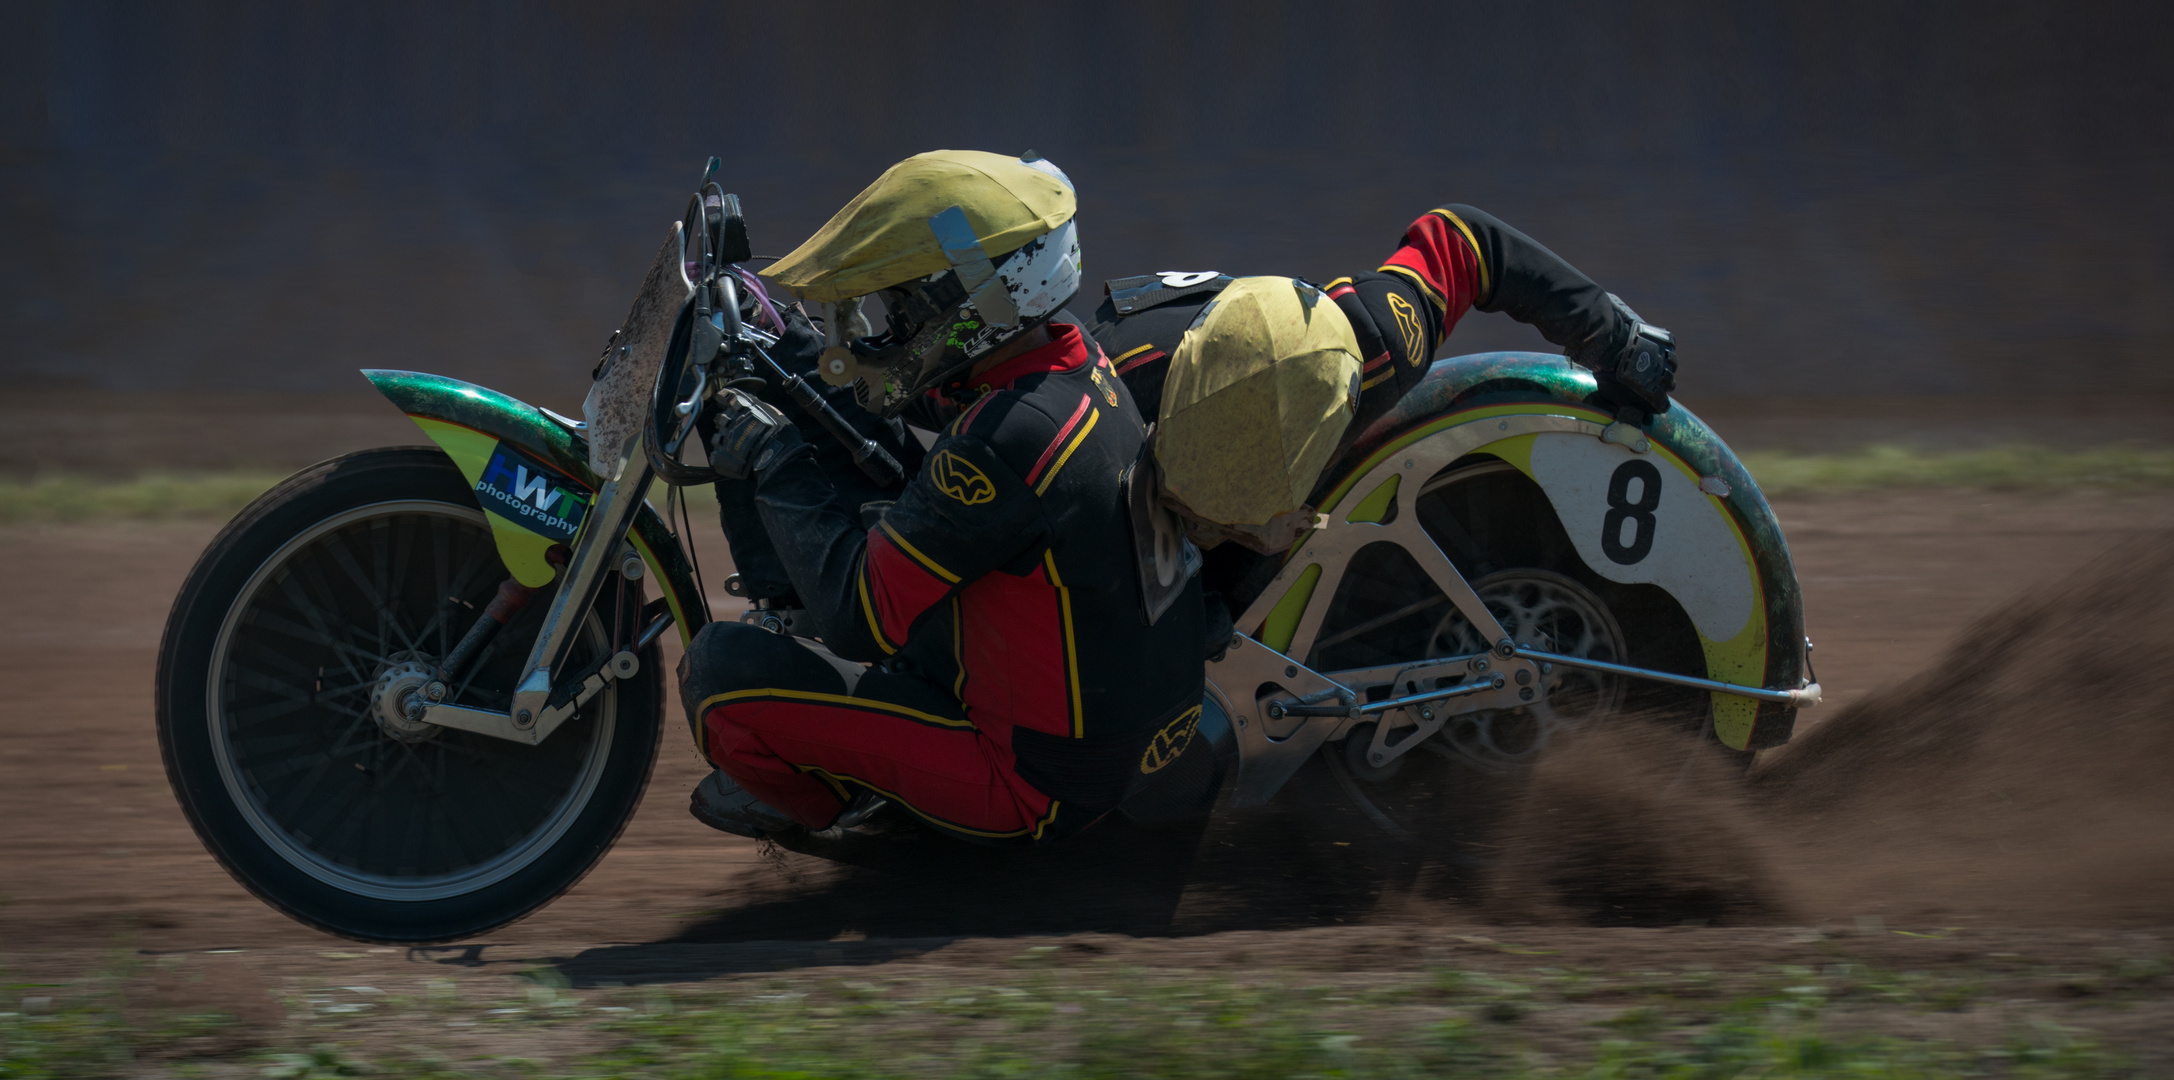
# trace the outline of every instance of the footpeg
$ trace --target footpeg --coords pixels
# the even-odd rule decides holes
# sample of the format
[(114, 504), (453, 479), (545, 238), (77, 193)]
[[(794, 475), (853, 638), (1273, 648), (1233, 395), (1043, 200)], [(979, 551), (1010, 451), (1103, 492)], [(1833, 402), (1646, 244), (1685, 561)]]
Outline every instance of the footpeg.
[(813, 636), (807, 610), (795, 608), (751, 608), (742, 614), (739, 621), (776, 634), (788, 636), (804, 635)]

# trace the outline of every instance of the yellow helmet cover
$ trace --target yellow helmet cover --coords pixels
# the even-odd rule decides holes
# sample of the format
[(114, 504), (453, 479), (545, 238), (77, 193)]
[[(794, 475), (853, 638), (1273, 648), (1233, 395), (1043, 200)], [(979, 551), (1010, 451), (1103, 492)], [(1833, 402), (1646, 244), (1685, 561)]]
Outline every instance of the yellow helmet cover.
[(978, 151), (941, 150), (915, 155), (891, 167), (794, 251), (760, 273), (807, 301), (837, 303), (947, 270), (952, 266), (930, 225), (930, 219), (955, 205), (961, 208), (984, 250), (993, 256), (1012, 251), (1071, 220), (1076, 210), (1075, 193), (1060, 175), (1010, 156)]
[(1356, 337), (1344, 313), (1317, 288), (1287, 277), (1247, 277), (1232, 282), (1205, 309), (1177, 346), (1164, 381), (1155, 453), (1165, 491), (1198, 516), (1221, 524), (1257, 526), (1301, 508), (1359, 405), (1361, 360)]

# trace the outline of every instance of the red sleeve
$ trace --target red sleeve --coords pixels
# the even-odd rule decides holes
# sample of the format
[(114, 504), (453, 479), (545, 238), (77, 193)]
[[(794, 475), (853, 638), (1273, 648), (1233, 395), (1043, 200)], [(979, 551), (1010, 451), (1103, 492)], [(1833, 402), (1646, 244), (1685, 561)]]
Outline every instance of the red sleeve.
[(876, 642), (887, 655), (903, 645), (919, 617), (947, 596), (961, 582), (958, 576), (926, 556), (886, 522), (868, 531), (862, 578), (858, 586), (867, 624)]
[(1488, 274), (1466, 225), (1447, 209), (1435, 209), (1410, 224), (1400, 248), (1378, 269), (1412, 280), (1439, 312), (1442, 322), (1442, 337), (1446, 337), (1453, 325), (1486, 294)]

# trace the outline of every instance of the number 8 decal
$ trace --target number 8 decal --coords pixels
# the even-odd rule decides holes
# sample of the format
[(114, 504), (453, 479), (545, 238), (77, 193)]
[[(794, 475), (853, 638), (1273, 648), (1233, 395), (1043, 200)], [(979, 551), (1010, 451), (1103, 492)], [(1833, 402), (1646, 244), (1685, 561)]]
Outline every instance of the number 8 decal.
[[(1661, 476), (1659, 470), (1648, 460), (1634, 458), (1623, 462), (1613, 473), (1608, 488), (1607, 503), (1610, 508), (1603, 521), (1601, 545), (1604, 554), (1617, 564), (1630, 565), (1644, 560), (1651, 551), (1657, 521), (1653, 512), (1659, 507), (1661, 496)], [(1638, 496), (1635, 502), (1629, 498), (1632, 480), (1638, 481)], [(1623, 536), (1625, 522), (1633, 524), (1631, 539), (1626, 543)]]

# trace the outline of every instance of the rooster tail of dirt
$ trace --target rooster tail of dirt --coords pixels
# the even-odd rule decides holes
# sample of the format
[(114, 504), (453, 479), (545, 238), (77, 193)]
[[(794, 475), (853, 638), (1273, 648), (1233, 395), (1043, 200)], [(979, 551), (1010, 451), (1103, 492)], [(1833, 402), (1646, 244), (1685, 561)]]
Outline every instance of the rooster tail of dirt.
[[(1539, 766), (1504, 824), (1498, 865), (1485, 886), (1485, 905), (1495, 918), (1606, 924), (1743, 923), (1881, 915), (1894, 922), (1996, 917), (2023, 923), (2163, 924), (2174, 917), (2174, 699), (2174, 536), (2156, 535), (2120, 545), (2068, 577), (2034, 589), (1977, 622), (1928, 670), (1812, 724), (1794, 744), (1771, 753), (1746, 781), (1677, 736), (1631, 724), (1588, 735)], [(1908, 619), (1908, 600), (1897, 597), (1894, 619)]]

